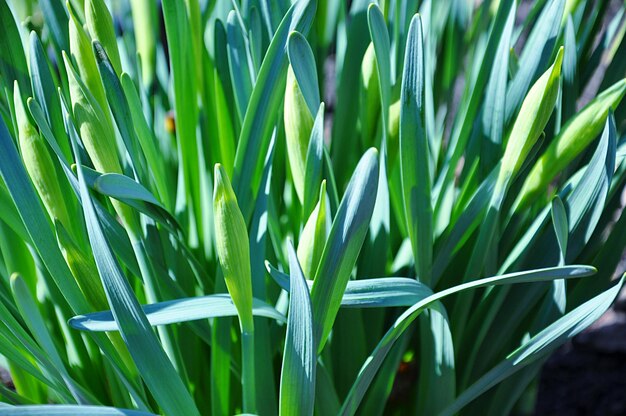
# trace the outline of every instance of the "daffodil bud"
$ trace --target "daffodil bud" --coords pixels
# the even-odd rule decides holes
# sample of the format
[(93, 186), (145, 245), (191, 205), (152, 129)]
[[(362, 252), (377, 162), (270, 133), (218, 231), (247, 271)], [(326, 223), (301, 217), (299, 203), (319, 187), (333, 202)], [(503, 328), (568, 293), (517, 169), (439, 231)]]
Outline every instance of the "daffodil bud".
[(372, 146), (375, 138), (378, 121), (380, 117), (380, 94), (377, 63), (374, 46), (371, 42), (364, 55), (361, 67), (361, 79), (359, 115), (361, 128), (361, 135), (366, 147)]
[(543, 131), (555, 106), (559, 88), (559, 80), (563, 55), (563, 48), (561, 47), (553, 64), (532, 86), (523, 102), (508, 139), (501, 166), (498, 180), (501, 185), (509, 180), (519, 169)]
[(85, 147), (96, 169), (103, 173), (122, 173), (121, 166), (118, 157), (115, 142), (115, 136), (113, 131), (105, 120), (104, 112), (88, 87), (76, 72), (65, 52), (63, 56), (68, 77), (72, 109), (75, 122)]
[(154, 80), (156, 59), (156, 34), (157, 20), (156, 3), (152, 0), (131, 0), (131, 6), (133, 21), (135, 32), (135, 39), (137, 47), (137, 52), (140, 57), (141, 63), (142, 79), (144, 86), (150, 86)]
[(313, 279), (323, 251), (331, 224), (331, 217), (327, 215), (326, 190), (326, 180), (322, 181), (319, 201), (309, 217), (301, 234), (297, 252), (297, 256), (304, 275), (308, 279)]
[(93, 97), (102, 109), (107, 109), (103, 116), (112, 124), (112, 122), (108, 113), (108, 106), (104, 89), (89, 36), (74, 14), (73, 9), (69, 3), (67, 3), (70, 16), (69, 25), (70, 55), (74, 60), (80, 77)]
[(284, 103), (284, 119), (287, 150), (289, 163), (297, 195), (302, 203), (304, 199), (304, 181), (306, 166), (306, 156), (311, 132), (313, 125), (313, 117), (307, 105), (292, 68), (290, 64), (288, 70)]
[(111, 15), (106, 5), (103, 0), (85, 0), (85, 10), (86, 26), (92, 40), (98, 40), (102, 45), (114, 69), (118, 75), (121, 74), (121, 62)]
[(55, 225), (57, 240), (59, 246), (66, 261), (72, 273), (82, 292), (85, 296), (95, 311), (108, 309), (108, 303), (101, 281), (99, 277), (97, 268), (91, 252), (86, 252), (80, 249), (63, 225), (59, 221), (55, 221)]
[(227, 288), (239, 315), (241, 329), (245, 332), (253, 331), (252, 294), (249, 243), (248, 235), (245, 221), (239, 207), (229, 179), (222, 165), (216, 163), (214, 173), (214, 219), (217, 253)]
[[(64, 51), (63, 57), (68, 78), (72, 108), (75, 123), (85, 148), (96, 170), (102, 173), (123, 173), (118, 156), (115, 139), (115, 135), (112, 125), (108, 123), (104, 112), (93, 95), (76, 72)], [(115, 199), (111, 199), (112, 205), (131, 235), (135, 235), (138, 231), (138, 224), (131, 208)]]
[(25, 167), (51, 218), (56, 218), (67, 226), (70, 224), (68, 212), (61, 189), (56, 177), (53, 173), (55, 169), (53, 162), (43, 138), (39, 134), (35, 127), (30, 122), (16, 81), (14, 84), (14, 98), (15, 112), (18, 129), (19, 146)]
[(605, 123), (609, 110), (616, 108), (626, 92), (626, 79), (622, 79), (604, 91), (589, 103), (577, 114), (571, 118), (561, 130), (545, 152), (535, 164), (525, 182), (520, 195), (520, 209), (532, 201), (546, 189), (547, 184), (592, 142), (601, 132)]
[(400, 99), (390, 106), (389, 110), (388, 135), (388, 161), (389, 166), (394, 166), (398, 155), (399, 147), (399, 136), (400, 114), (401, 105), (400, 104)]

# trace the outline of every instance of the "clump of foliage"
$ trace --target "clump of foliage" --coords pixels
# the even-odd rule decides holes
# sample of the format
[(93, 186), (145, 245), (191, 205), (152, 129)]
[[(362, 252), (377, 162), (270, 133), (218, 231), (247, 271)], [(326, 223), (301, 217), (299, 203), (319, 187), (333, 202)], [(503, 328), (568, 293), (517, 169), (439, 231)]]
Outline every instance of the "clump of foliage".
[(90, 0), (0, 1), (0, 355), (15, 387), (0, 386), (0, 414), (182, 415), (252, 413), (263, 415), (416, 413), (421, 414), (505, 414), (530, 402), (540, 367), (549, 353), (595, 321), (612, 304), (624, 281), (614, 278), (626, 241), (626, 217), (619, 202), (626, 183), (626, 106), (620, 103), (626, 91), (626, 20), (623, 2), (538, 0), (520, 20), (516, 0), (484, 1), (423, 0), (368, 1), (290, 0), (142, 0), (120, 1)]

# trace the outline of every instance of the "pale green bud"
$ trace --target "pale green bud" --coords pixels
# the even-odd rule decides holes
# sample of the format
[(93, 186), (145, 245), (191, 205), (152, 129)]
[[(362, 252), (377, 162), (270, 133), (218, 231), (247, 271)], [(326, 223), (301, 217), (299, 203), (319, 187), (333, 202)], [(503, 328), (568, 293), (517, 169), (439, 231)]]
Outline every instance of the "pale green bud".
[(228, 177), (222, 165), (216, 163), (214, 171), (214, 215), (216, 246), (219, 260), (228, 291), (238, 312), (242, 332), (249, 332), (253, 330), (252, 295), (249, 242), (246, 224), (238, 205), (237, 200)]
[(88, 31), (91, 36), (92, 40), (98, 40), (102, 45), (113, 67), (117, 74), (121, 74), (121, 62), (112, 18), (106, 5), (103, 0), (85, 0), (85, 10), (86, 26)]
[[(114, 173), (123, 174), (117, 151), (115, 135), (112, 125), (108, 123), (104, 112), (88, 88), (83, 82), (70, 62), (65, 52), (62, 53), (67, 73), (74, 120), (84, 146), (96, 170), (102, 173)], [(130, 236), (134, 238), (138, 232), (138, 224), (133, 211), (129, 206), (115, 199), (111, 199), (113, 207), (124, 223)]]
[(399, 147), (399, 136), (400, 114), (401, 106), (400, 99), (390, 106), (389, 110), (388, 135), (388, 140), (387, 144), (388, 148), (388, 166), (394, 166), (398, 155)]
[(547, 186), (557, 174), (561, 171), (589, 145), (601, 132), (604, 126), (609, 110), (616, 108), (626, 92), (626, 79), (622, 79), (604, 91), (591, 101), (577, 114), (571, 118), (561, 130), (545, 152), (535, 164), (525, 182), (520, 195), (520, 209), (532, 201), (545, 190)]
[(131, 0), (131, 6), (133, 21), (135, 32), (135, 39), (138, 54), (141, 60), (142, 80), (145, 86), (151, 85), (154, 79), (156, 60), (156, 35), (157, 21), (156, 2), (152, 0)]
[(55, 174), (55, 168), (45, 142), (36, 129), (31, 123), (22, 100), (17, 80), (14, 84), (14, 98), (15, 112), (18, 129), (19, 146), (25, 167), (51, 218), (56, 218), (67, 226), (71, 225), (66, 204)]
[(364, 55), (361, 67), (361, 80), (359, 113), (361, 128), (361, 134), (366, 147), (372, 146), (375, 138), (378, 121), (380, 117), (380, 92), (377, 63), (375, 53), (374, 44), (370, 43)]
[(55, 221), (55, 225), (57, 240), (67, 264), (81, 290), (95, 311), (105, 310), (109, 308), (105, 293), (101, 282), (95, 262), (90, 252), (85, 252), (80, 249), (64, 227), (59, 221)]
[(82, 79), (76, 72), (64, 51), (63, 57), (68, 77), (73, 116), (83, 143), (96, 169), (102, 173), (122, 173), (116, 147), (114, 132), (106, 120), (104, 112), (92, 93), (88, 85), (84, 84)]
[(72, 7), (67, 2), (67, 6), (70, 13), (69, 26), (70, 54), (74, 61), (80, 77), (101, 108), (107, 110), (104, 115), (108, 122), (112, 124), (108, 110), (108, 105), (103, 85), (89, 36), (74, 14)]
[(301, 266), (304, 276), (308, 279), (313, 279), (317, 270), (331, 225), (331, 219), (327, 212), (326, 181), (324, 180), (321, 185), (320, 196), (318, 203), (310, 215), (301, 234), (297, 250), (297, 256)]
[(560, 73), (563, 56), (563, 48), (561, 47), (553, 64), (535, 83), (530, 89), (523, 102), (508, 139), (503, 157), (498, 180), (501, 184), (509, 180), (519, 169), (542, 133), (554, 108), (558, 94)]
[(303, 202), (304, 198), (304, 182), (306, 166), (306, 158), (310, 136), (314, 120), (305, 100), (294, 73), (290, 64), (288, 70), (284, 103), (284, 120), (288, 159), (291, 170), (296, 192), (300, 201)]

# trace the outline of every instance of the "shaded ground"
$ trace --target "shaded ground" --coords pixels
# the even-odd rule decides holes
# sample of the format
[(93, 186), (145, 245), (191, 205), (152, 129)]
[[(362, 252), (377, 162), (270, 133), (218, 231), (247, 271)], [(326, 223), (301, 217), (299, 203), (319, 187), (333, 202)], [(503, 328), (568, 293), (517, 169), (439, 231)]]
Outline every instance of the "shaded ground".
[(544, 365), (541, 376), (536, 409), (536, 416), (570, 416), (585, 415), (611, 416), (626, 415), (626, 292), (623, 290), (620, 301), (599, 320), (573, 340), (558, 350)]

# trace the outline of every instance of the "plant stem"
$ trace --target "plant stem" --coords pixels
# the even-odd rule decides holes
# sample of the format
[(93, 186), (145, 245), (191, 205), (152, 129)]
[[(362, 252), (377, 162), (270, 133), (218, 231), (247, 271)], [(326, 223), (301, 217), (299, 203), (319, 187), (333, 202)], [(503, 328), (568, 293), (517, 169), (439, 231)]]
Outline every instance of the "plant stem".
[(244, 330), (242, 333), (241, 344), (242, 342), (242, 379), (243, 401), (243, 409), (245, 413), (256, 413), (256, 391), (255, 368), (254, 330)]

